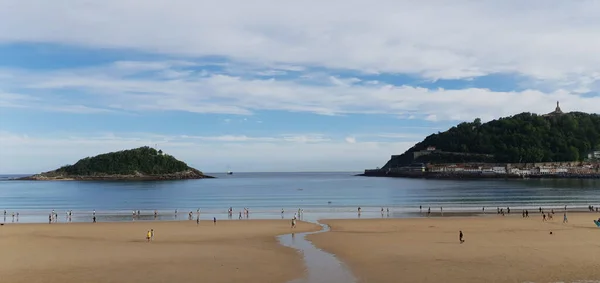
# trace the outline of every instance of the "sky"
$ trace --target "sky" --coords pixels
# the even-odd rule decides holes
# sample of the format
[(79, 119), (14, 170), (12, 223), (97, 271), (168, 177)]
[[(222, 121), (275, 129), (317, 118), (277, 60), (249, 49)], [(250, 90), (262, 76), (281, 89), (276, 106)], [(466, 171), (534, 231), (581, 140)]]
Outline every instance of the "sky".
[(0, 174), (36, 173), (51, 170), (90, 155), (148, 145), (156, 147), (205, 172), (244, 171), (356, 171), (381, 166), (394, 154), (399, 154), (432, 133), (445, 130), (458, 123), (479, 118), (486, 121), (523, 112), (551, 113), (559, 100), (563, 111), (600, 112), (600, 22), (598, 1), (513, 0), (495, 1), (314, 0), (294, 1), (266, 0), (177, 1), (159, 0), (0, 0)]

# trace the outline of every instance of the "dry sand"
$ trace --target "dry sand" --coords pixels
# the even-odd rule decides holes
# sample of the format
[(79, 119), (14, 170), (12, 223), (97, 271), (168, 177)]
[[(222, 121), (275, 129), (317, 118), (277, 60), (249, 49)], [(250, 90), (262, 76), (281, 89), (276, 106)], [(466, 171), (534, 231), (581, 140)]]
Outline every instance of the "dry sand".
[[(279, 245), (275, 236), (291, 232), (290, 221), (286, 220), (219, 221), (215, 227), (211, 221), (201, 221), (198, 227), (194, 221), (170, 222), (96, 223), (48, 224), (11, 224), (0, 226), (0, 283), (27, 282), (62, 283), (81, 282), (142, 282), (146, 283), (161, 282), (243, 282), (248, 283), (285, 282), (304, 276), (302, 256), (292, 249)], [(320, 226), (299, 221), (295, 232), (320, 230)], [(146, 231), (155, 229), (155, 240), (149, 244), (145, 239)]]
[[(332, 232), (310, 235), (306, 237), (318, 247), (335, 254), (350, 267), (361, 283), (410, 282), (570, 282), (580, 280), (600, 280), (600, 229), (591, 221), (600, 217), (599, 213), (569, 213), (569, 224), (562, 224), (563, 214), (557, 212), (551, 221), (543, 222), (540, 213), (530, 213), (530, 218), (524, 220), (520, 215), (481, 217), (439, 217), (412, 219), (334, 220), (321, 221), (331, 226)], [(465, 244), (459, 244), (459, 230), (463, 231), (466, 240)]]

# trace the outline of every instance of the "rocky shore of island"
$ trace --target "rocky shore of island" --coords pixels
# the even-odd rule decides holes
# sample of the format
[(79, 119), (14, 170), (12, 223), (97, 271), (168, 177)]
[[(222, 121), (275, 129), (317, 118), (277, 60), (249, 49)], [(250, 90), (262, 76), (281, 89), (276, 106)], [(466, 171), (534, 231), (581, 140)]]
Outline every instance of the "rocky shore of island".
[(138, 173), (125, 175), (115, 174), (111, 175), (107, 174), (81, 175), (70, 175), (56, 172), (56, 171), (47, 172), (30, 176), (23, 177), (12, 179), (15, 180), (48, 181), (150, 181), (173, 180), (204, 179), (216, 178), (215, 177), (206, 175), (199, 171), (194, 169), (174, 173), (150, 175)]

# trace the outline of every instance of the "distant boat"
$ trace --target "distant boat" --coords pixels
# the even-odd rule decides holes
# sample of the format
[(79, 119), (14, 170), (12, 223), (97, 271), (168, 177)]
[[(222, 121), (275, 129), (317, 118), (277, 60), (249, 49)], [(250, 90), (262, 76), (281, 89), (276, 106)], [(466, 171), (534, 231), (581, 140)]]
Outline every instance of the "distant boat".
[(234, 173), (231, 171), (227, 171), (228, 176), (229, 175), (232, 175)]

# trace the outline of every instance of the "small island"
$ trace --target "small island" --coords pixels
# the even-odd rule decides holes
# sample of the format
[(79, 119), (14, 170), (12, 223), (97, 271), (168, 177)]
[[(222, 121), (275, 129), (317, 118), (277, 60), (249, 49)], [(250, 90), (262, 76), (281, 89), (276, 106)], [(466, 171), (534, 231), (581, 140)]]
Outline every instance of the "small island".
[(483, 123), (478, 118), (471, 122), (463, 122), (446, 131), (432, 134), (400, 155), (392, 155), (389, 161), (381, 168), (365, 170), (361, 176), (461, 179), (498, 178), (600, 178), (600, 115), (577, 112), (564, 113), (557, 102), (555, 110), (543, 115), (524, 113)]
[(55, 170), (25, 177), (18, 178), (15, 180), (38, 180), (42, 181), (53, 180), (57, 180), (100, 181), (104, 180), (111, 181), (121, 180), (144, 181), (175, 180), (194, 179), (215, 178), (210, 176), (205, 175), (200, 171), (189, 166), (184, 162), (178, 160), (172, 156), (164, 153), (160, 150), (159, 150), (147, 146), (133, 149), (107, 153), (81, 159), (72, 165), (67, 165)]

